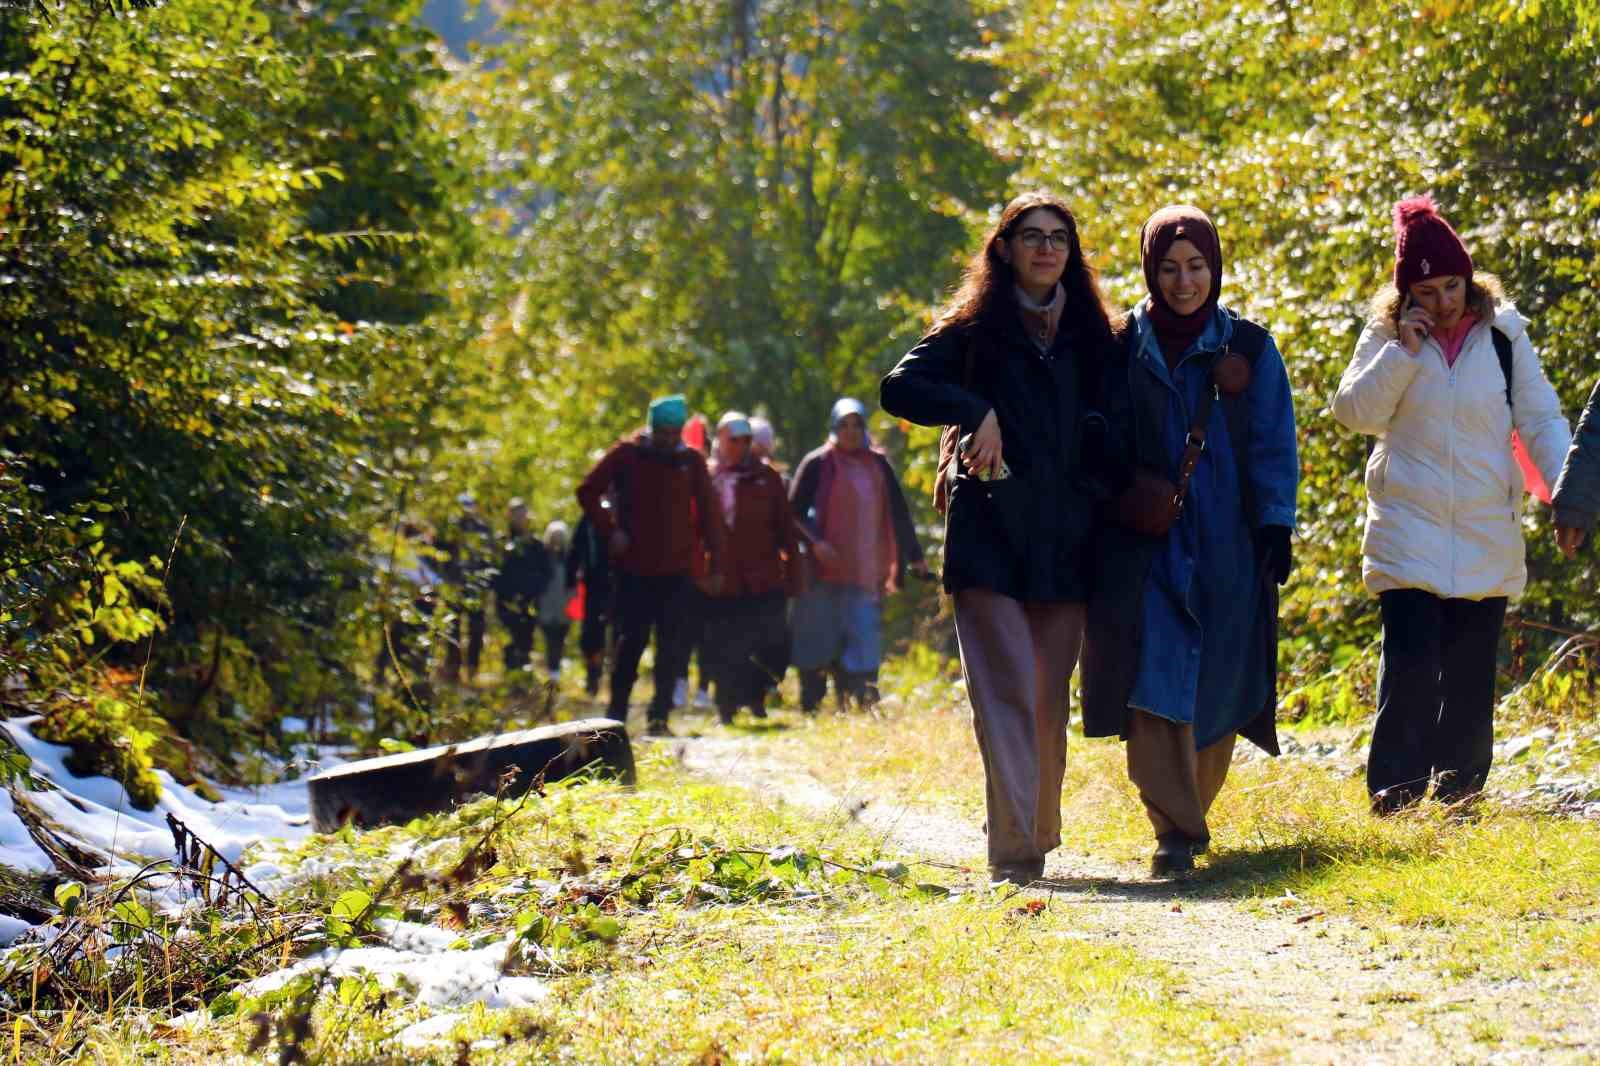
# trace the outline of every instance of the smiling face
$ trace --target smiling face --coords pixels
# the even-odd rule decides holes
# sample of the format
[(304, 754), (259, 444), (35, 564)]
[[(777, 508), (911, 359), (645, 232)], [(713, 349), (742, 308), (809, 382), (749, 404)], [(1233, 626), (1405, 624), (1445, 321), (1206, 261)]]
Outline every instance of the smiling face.
[(1013, 266), (1020, 287), (1034, 295), (1051, 293), (1063, 274), (1071, 251), (1071, 232), (1063, 218), (1054, 211), (1043, 207), (1030, 210), (1015, 223), (1009, 238), (998, 238), (1000, 257)]
[(1206, 304), (1212, 285), (1212, 272), (1208, 263), (1197, 247), (1187, 239), (1179, 239), (1172, 244), (1160, 260), (1157, 270), (1157, 283), (1162, 297), (1174, 313), (1181, 316), (1193, 314)]
[(1466, 308), (1468, 285), (1461, 275), (1442, 275), (1409, 285), (1409, 292), (1413, 302), (1427, 312), (1433, 320), (1434, 328), (1441, 330), (1449, 330), (1458, 324)]

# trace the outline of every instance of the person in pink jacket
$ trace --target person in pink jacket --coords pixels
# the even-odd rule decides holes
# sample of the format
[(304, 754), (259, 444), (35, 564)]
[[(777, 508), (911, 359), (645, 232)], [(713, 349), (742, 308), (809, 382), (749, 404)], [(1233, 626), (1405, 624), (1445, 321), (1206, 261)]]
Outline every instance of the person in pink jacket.
[(1414, 197), (1396, 204), (1394, 286), (1381, 293), (1333, 400), (1333, 415), (1347, 428), (1377, 438), (1364, 474), (1369, 503), (1363, 546), (1363, 580), (1379, 598), (1383, 630), (1376, 717), (1366, 773), (1374, 812), (1390, 813), (1422, 799), (1432, 784), (1436, 800), (1456, 802), (1476, 797), (1484, 785), (1492, 757), (1497, 655), (1506, 606), (1527, 584), (1521, 518), (1524, 476), (1513, 454), (1513, 428), (1546, 483), (1555, 483), (1569, 444), (1568, 425), (1527, 333), (1527, 321), (1506, 301), (1494, 277), (1477, 271), (1468, 250), (1429, 197)]

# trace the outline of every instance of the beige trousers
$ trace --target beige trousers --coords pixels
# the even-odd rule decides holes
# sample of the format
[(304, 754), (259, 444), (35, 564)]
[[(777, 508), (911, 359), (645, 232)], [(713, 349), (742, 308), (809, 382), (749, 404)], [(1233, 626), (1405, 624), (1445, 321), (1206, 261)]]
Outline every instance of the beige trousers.
[(1193, 839), (1209, 841), (1206, 816), (1228, 775), (1237, 735), (1230, 734), (1204, 749), (1196, 750), (1193, 727), (1130, 708), (1127, 754), (1129, 777), (1137, 788), (1157, 836), (1176, 829)]
[(988, 855), (990, 864), (1038, 861), (1060, 844), (1060, 799), (1065, 770), (1070, 679), (1081, 648), (1086, 607), (1078, 603), (1024, 603), (985, 589), (968, 589), (955, 594), (956, 630), (976, 735), (985, 770)]

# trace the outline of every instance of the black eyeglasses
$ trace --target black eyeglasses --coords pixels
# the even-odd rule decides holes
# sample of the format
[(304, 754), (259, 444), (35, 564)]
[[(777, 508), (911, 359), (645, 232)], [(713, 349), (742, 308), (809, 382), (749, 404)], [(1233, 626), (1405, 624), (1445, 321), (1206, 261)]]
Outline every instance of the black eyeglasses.
[(1024, 246), (1029, 249), (1039, 249), (1047, 241), (1052, 249), (1058, 251), (1067, 251), (1071, 245), (1071, 233), (1065, 229), (1058, 229), (1047, 233), (1039, 228), (1029, 227), (1022, 230), (1018, 236)]

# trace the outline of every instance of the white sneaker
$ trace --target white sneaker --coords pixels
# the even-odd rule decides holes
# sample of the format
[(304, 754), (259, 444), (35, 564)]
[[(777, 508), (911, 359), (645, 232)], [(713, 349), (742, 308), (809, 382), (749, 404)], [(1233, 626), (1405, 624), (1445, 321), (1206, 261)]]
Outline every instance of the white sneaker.
[(684, 706), (687, 700), (688, 692), (687, 677), (678, 679), (675, 685), (673, 693), (673, 706), (678, 707)]
[(707, 690), (703, 689), (698, 689), (694, 698), (694, 707), (703, 709), (713, 707), (713, 702)]
[(562, 673), (562, 669), (560, 665), (557, 665), (550, 673), (550, 679), (557, 682), (560, 678)]

